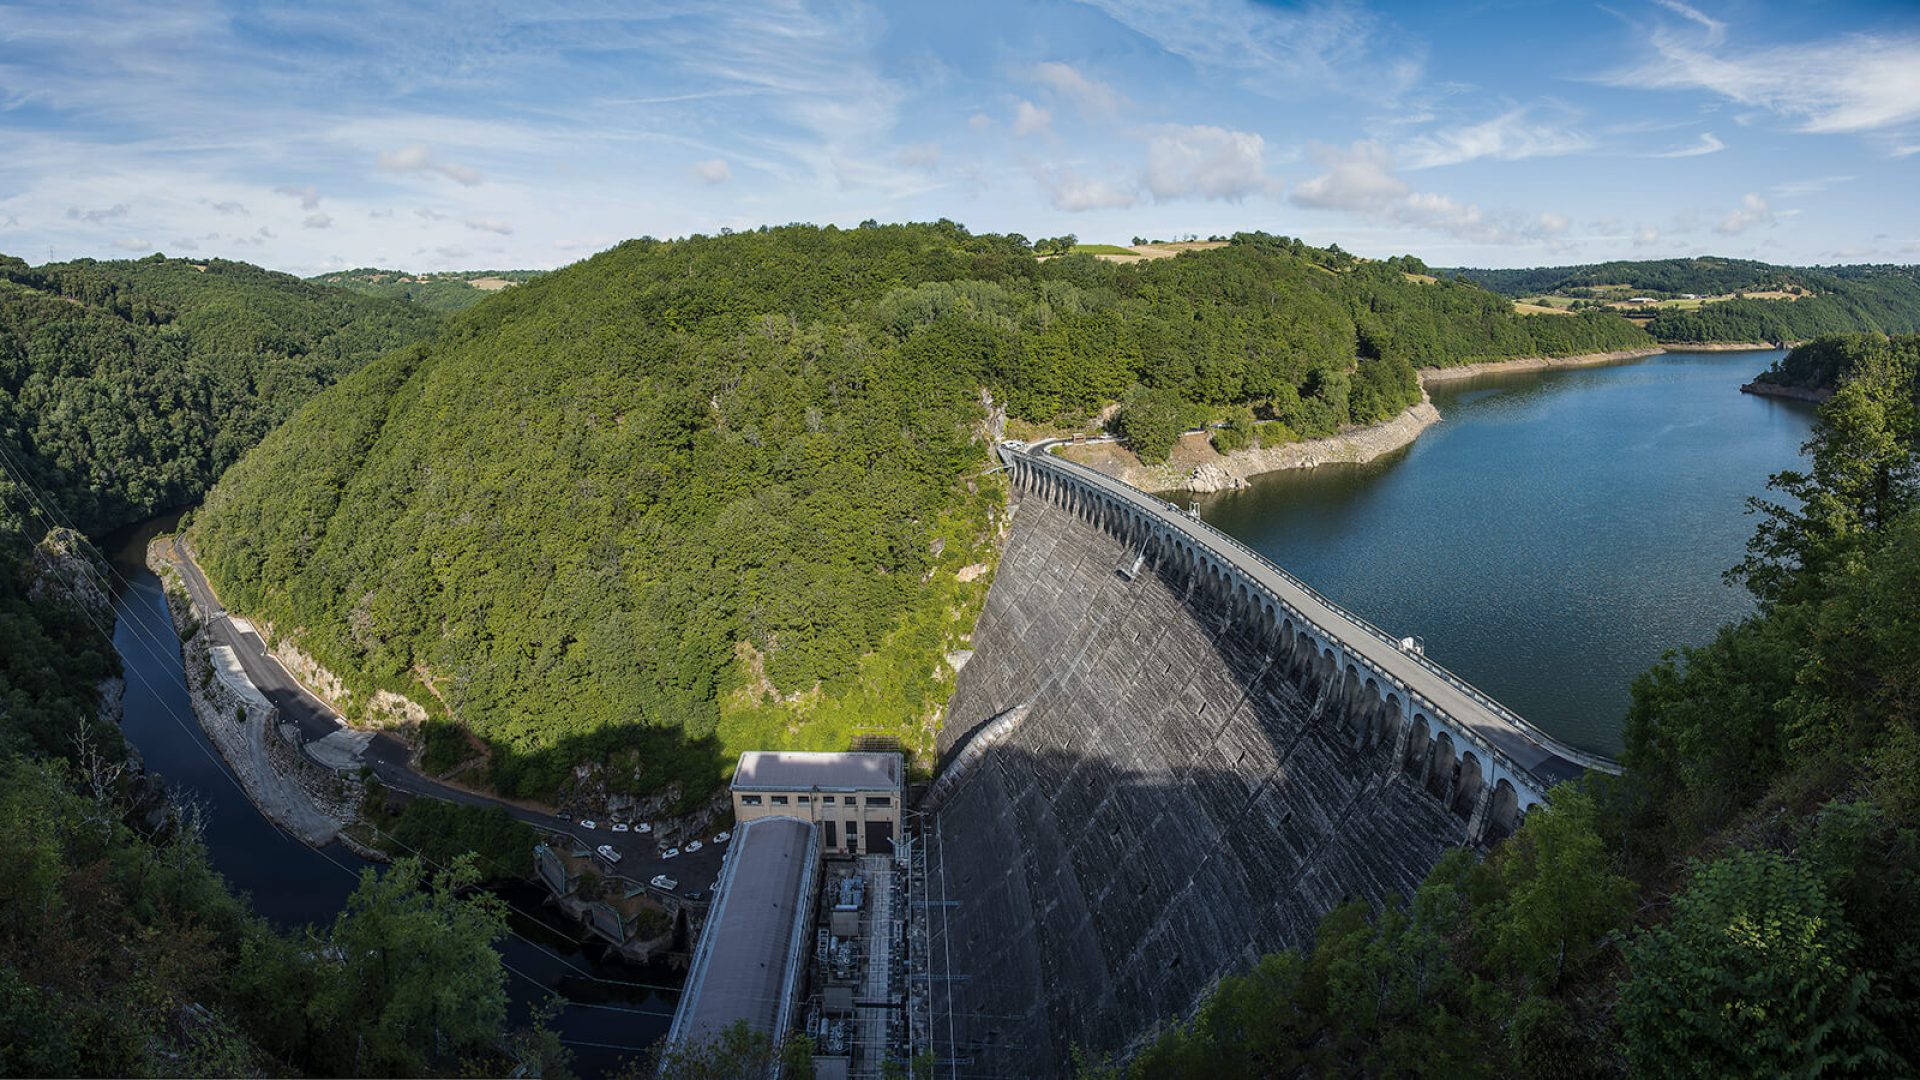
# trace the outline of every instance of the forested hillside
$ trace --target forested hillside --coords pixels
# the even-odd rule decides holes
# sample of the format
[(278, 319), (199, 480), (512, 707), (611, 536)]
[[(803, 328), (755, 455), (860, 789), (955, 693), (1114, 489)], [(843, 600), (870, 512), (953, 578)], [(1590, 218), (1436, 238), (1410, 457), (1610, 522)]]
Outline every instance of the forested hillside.
[(242, 263), (152, 258), (117, 263), (87, 260), (36, 267), (0, 255), (0, 451), (4, 451), (77, 527), (94, 534), (194, 501), (230, 463), (315, 393), (385, 350), (426, 337), (438, 323), (434, 315), (404, 304), (362, 297)]
[(447, 313), (465, 310), (479, 303), (495, 292), (538, 277), (541, 271), (453, 271), (420, 273), (374, 268), (331, 272), (313, 277), (313, 281), (369, 296), (405, 301), (432, 311)]
[(1920, 338), (1857, 337), (1798, 349), (1783, 369), (1815, 369), (1836, 353), (1850, 358), (1809, 442), (1810, 469), (1776, 475), (1746, 560), (1732, 572), (1759, 600), (1759, 613), (1656, 666), (1636, 682), (1626, 728), (1625, 776), (1564, 785), (1483, 863), (1461, 850), (1444, 858), (1413, 896), (1377, 911), (1349, 904), (1326, 916), (1312, 949), (1266, 956), (1248, 975), (1226, 979), (1190, 1022), (1176, 1019), (1122, 1070), (1088, 1062), (1087, 1076), (1255, 1077), (1292, 1075), (1654, 1077), (1911, 1076), (1920, 1060), (1920, 692)]
[(698, 798), (722, 778), (730, 754), (744, 747), (841, 746), (862, 729), (888, 732), (923, 747), (952, 677), (941, 656), (962, 643), (986, 588), (1004, 496), (985, 448), (992, 416), (1077, 423), (1130, 392), (1152, 392), (1203, 415), (1250, 407), (1304, 435), (1386, 418), (1418, 398), (1415, 366), (1641, 345), (1645, 335), (1614, 316), (1521, 317), (1500, 297), (1467, 283), (1424, 283), (1383, 262), (1330, 271), (1294, 241), (1247, 233), (1225, 248), (1129, 266), (1073, 255), (1038, 261), (1021, 237), (977, 236), (945, 223), (846, 230), (798, 226), (670, 242), (639, 240), (508, 291), (455, 319), (437, 342), (387, 357), (316, 400), (227, 475), (195, 520), (194, 540), (227, 601), (289, 630), (365, 702), (377, 688), (404, 693), (431, 711), (427, 764), (446, 768), (470, 752), (446, 721), (454, 718), (486, 742), (492, 783), (512, 793), (551, 795), (577, 761), (609, 762), (612, 783)]
[(506, 933), (500, 901), (466, 889), (476, 875), (463, 865), (428, 888), (417, 863), (364, 883), (336, 921), (311, 933), (275, 931), (211, 870), (192, 811), (171, 805), (161, 781), (131, 768), (113, 716), (101, 716), (100, 680), (117, 673), (110, 573), (84, 536), (59, 526), (69, 520), (103, 531), (198, 497), (220, 469), (308, 396), (387, 348), (425, 335), (433, 319), (400, 304), (366, 299), (236, 263), (165, 260), (30, 267), (0, 258), (0, 867), (0, 1074), (20, 1076), (406, 1074), (463, 1067), (496, 1075), (532, 1065), (530, 1043), (505, 1042), (505, 973), (491, 944)]
[(1628, 298), (1622, 290), (1664, 302), (1690, 299), (1685, 306), (1662, 305), (1648, 311), (1647, 332), (1660, 341), (1674, 344), (1793, 341), (1851, 332), (1910, 333), (1920, 331), (1920, 266), (1786, 267), (1749, 260), (1705, 257), (1520, 269), (1456, 269), (1438, 273), (1476, 282), (1509, 297), (1557, 296), (1575, 299), (1580, 306), (1604, 307)]

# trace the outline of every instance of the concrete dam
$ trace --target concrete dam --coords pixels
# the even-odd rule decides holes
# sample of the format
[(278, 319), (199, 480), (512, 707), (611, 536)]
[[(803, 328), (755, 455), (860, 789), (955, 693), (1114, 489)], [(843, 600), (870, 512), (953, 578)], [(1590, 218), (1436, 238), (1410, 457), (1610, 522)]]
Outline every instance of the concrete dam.
[(1153, 497), (1033, 446), (1002, 444), (1017, 500), (1013, 531), (975, 634), (976, 651), (959, 676), (941, 743), (943, 770), (920, 801), (921, 836), (913, 856), (924, 877), (924, 988), (917, 1009), (941, 1076), (1016, 1077), (1068, 1074), (1073, 1047), (1119, 1055), (1160, 1020), (1187, 1015), (1220, 977), (1247, 969), (1262, 953), (1310, 944), (1321, 915), (1345, 900), (1410, 894), (1447, 847), (1492, 844), (1511, 832), (1553, 783), (1615, 764), (1556, 742), (1403, 642), (1342, 609), (1236, 541)]

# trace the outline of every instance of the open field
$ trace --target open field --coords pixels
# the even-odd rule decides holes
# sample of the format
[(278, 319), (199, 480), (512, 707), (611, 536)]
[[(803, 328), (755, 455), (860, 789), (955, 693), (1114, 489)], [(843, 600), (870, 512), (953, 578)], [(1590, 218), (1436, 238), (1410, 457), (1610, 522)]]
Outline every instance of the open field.
[(1206, 250), (1227, 246), (1225, 241), (1187, 241), (1185, 242), (1154, 243), (1121, 247), (1114, 245), (1078, 245), (1075, 250), (1089, 250), (1097, 248), (1096, 257), (1107, 261), (1120, 262), (1134, 262), (1175, 256), (1185, 251)]

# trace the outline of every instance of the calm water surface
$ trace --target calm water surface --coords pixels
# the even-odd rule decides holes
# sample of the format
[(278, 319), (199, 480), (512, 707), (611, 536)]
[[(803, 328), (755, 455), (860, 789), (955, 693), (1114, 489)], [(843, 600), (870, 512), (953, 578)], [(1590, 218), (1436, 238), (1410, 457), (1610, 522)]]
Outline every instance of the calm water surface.
[[(236, 890), (249, 894), (255, 910), (284, 929), (331, 923), (369, 863), (338, 844), (315, 850), (282, 831), (257, 812), (199, 727), (189, 704), (181, 658), (158, 580), (143, 564), (147, 539), (172, 529), (176, 515), (135, 526), (102, 544), (126, 585), (116, 600), (115, 647), (122, 657), (127, 683), (122, 729), (147, 766), (201, 808), (204, 840), (214, 866)], [(681, 976), (662, 968), (603, 961), (599, 946), (580, 944), (581, 930), (545, 904), (545, 891), (529, 883), (495, 889), (509, 903), (511, 936), (499, 945), (506, 966), (513, 1024), (524, 1022), (532, 1008), (558, 993), (567, 1003), (553, 1023), (574, 1052), (574, 1070), (589, 1077), (614, 1071), (624, 1059), (639, 1057), (667, 1032)]]
[(1670, 353), (1621, 366), (1493, 375), (1433, 387), (1433, 400), (1445, 419), (1405, 450), (1365, 465), (1337, 465), (1261, 476), (1247, 489), (1200, 498), (1202, 516), (1389, 632), (1423, 636), (1429, 655), (1548, 731), (1582, 747), (1617, 754), (1631, 680), (1670, 648), (1709, 640), (1718, 626), (1752, 611), (1745, 591), (1723, 584), (1721, 573), (1740, 559), (1754, 523), (1744, 506), (1773, 472), (1796, 465), (1814, 415), (1811, 406), (1742, 394), (1737, 389), (1783, 353)]

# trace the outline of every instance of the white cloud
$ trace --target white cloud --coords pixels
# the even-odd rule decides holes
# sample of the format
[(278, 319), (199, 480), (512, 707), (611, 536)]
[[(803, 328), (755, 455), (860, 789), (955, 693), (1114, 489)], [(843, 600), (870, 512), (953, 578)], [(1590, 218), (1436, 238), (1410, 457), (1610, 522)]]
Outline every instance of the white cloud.
[(90, 223), (98, 223), (126, 216), (131, 211), (127, 203), (117, 203), (110, 207), (94, 209), (82, 209), (78, 207), (69, 207), (66, 212), (66, 217), (70, 220), (75, 220)]
[(1302, 207), (1344, 211), (1380, 220), (1435, 231), (1477, 243), (1511, 244), (1530, 240), (1550, 240), (1564, 232), (1569, 223), (1563, 215), (1544, 214), (1522, 220), (1495, 220), (1478, 207), (1439, 193), (1415, 191), (1395, 173), (1393, 156), (1377, 141), (1359, 141), (1346, 148), (1319, 145), (1312, 154), (1324, 172), (1295, 186), (1290, 199)]
[(482, 176), (479, 171), (463, 164), (440, 159), (425, 142), (416, 142), (396, 150), (380, 152), (377, 165), (383, 171), (399, 173), (431, 173), (450, 179), (463, 186), (475, 186), (481, 182)]
[(474, 217), (466, 220), (465, 225), (469, 230), (487, 232), (499, 235), (511, 235), (514, 231), (512, 226), (498, 219)]
[(274, 188), (274, 193), (298, 199), (303, 210), (315, 210), (321, 200), (313, 184), (302, 187), (291, 185), (282, 185)]
[(1834, 186), (1852, 181), (1855, 177), (1848, 175), (1836, 175), (1785, 182), (1774, 186), (1769, 192), (1775, 197), (1788, 198), (1817, 193)]
[(1771, 226), (1776, 223), (1776, 217), (1767, 200), (1756, 193), (1748, 193), (1743, 198), (1740, 206), (1728, 214), (1716, 227), (1716, 231), (1724, 235), (1737, 235), (1759, 225)]
[(1649, 155), (1655, 158), (1683, 158), (1708, 155), (1726, 149), (1726, 144), (1711, 132), (1703, 132), (1696, 143)]
[(1013, 129), (1015, 135), (1022, 137), (1051, 134), (1051, 111), (1025, 99), (1020, 99), (1016, 102)]
[(1037, 166), (1031, 171), (1055, 209), (1068, 212), (1125, 208), (1138, 202), (1138, 195), (1103, 180), (1084, 176), (1070, 166)]
[(724, 159), (715, 158), (695, 162), (692, 167), (693, 174), (703, 183), (713, 185), (724, 183), (731, 179), (732, 173), (729, 165)]
[(1898, 128), (1920, 119), (1920, 38), (1858, 34), (1842, 39), (1742, 50), (1723, 50), (1712, 32), (1700, 43), (1666, 25), (1652, 30), (1649, 40), (1658, 56), (1634, 68), (1606, 76), (1604, 81), (1620, 86), (1654, 89), (1703, 89), (1742, 105), (1761, 108), (1795, 121), (1801, 131), (1813, 133), (1864, 133)]
[(942, 156), (942, 146), (936, 142), (909, 144), (899, 152), (898, 159), (901, 165), (915, 168), (932, 169), (940, 163)]
[(1266, 175), (1263, 138), (1259, 134), (1203, 125), (1168, 125), (1155, 129), (1149, 140), (1146, 187), (1159, 200), (1193, 196), (1211, 199), (1237, 200), (1251, 194), (1275, 192), (1277, 184)]
[(1391, 100), (1418, 83), (1425, 60), (1417, 43), (1395, 39), (1389, 26), (1357, 3), (1311, 3), (1296, 8), (1210, 0), (1082, 0), (1197, 67), (1228, 71), (1254, 91), (1295, 102), (1302, 92), (1335, 92), (1373, 100)]
[(304, 228), (313, 229), (325, 229), (331, 227), (333, 220), (329, 215), (322, 213), (314, 213), (305, 217), (302, 223)]
[(1054, 60), (1036, 65), (1032, 73), (1033, 79), (1074, 101), (1085, 111), (1093, 115), (1110, 116), (1118, 112), (1125, 101), (1109, 84), (1089, 78), (1071, 65)]
[(1527, 109), (1516, 108), (1490, 120), (1446, 130), (1411, 140), (1405, 148), (1408, 168), (1418, 169), (1457, 164), (1483, 158), (1510, 160), (1577, 153), (1593, 148), (1593, 140), (1584, 133), (1548, 124), (1529, 121)]
[(1694, 22), (1705, 30), (1708, 44), (1718, 44), (1725, 39), (1727, 26), (1724, 22), (1711, 18), (1699, 10), (1679, 0), (1654, 0), (1661, 6), (1689, 21)]
[(968, 123), (969, 128), (976, 132), (984, 131), (992, 126), (993, 120), (986, 113), (975, 113), (969, 118)]

